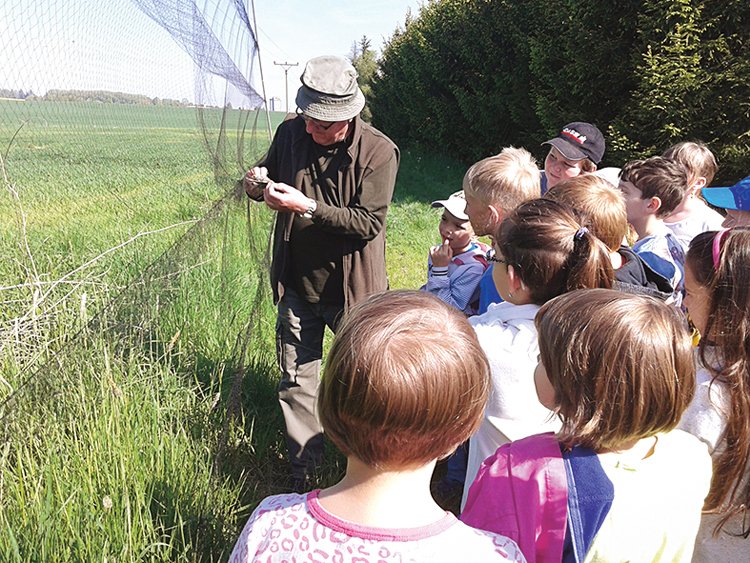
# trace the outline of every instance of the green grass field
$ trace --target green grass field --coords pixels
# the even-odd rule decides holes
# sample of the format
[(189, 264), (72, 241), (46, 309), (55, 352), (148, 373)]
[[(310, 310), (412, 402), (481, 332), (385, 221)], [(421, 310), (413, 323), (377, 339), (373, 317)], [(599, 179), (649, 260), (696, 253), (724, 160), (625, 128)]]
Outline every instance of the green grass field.
[[(251, 136), (252, 126), (240, 112), (230, 112), (225, 138), (218, 135), (219, 112), (206, 112), (206, 136), (197, 127), (195, 109), (0, 101), (0, 154), (3, 158), (3, 185), (0, 208), (0, 404), (0, 561), (225, 561), (244, 521), (260, 498), (286, 489), (281, 417), (276, 400), (276, 370), (273, 339), (274, 313), (267, 280), (269, 232), (273, 217), (262, 205), (249, 205), (246, 198), (225, 196), (241, 170), (234, 157), (239, 149), (247, 166), (263, 151), (267, 135)], [(428, 203), (459, 188), (464, 168), (443, 158), (405, 150), (388, 223), (388, 268), (392, 288), (417, 288), (424, 282), (427, 248), (437, 242), (437, 213)], [(331, 482), (341, 473), (341, 459), (332, 450), (320, 484)], [(238, 129), (247, 128), (245, 144), (237, 149)]]

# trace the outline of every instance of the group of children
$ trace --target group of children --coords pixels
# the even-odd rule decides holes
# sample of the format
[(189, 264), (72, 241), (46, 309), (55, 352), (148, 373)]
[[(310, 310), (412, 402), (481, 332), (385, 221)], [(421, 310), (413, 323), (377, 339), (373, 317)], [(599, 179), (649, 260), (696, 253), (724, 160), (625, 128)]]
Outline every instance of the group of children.
[[(419, 291), (392, 291), (372, 297), (348, 313), (333, 342), (318, 396), (319, 417), (328, 437), (347, 457), (346, 476), (335, 486), (303, 495), (280, 495), (263, 500), (246, 525), (229, 561), (652, 561), (736, 561), (750, 558), (750, 338), (750, 177), (729, 188), (709, 188), (717, 167), (712, 153), (701, 143), (680, 143), (656, 157), (630, 162), (614, 173), (596, 170), (604, 154), (604, 138), (593, 124), (569, 123), (550, 144), (542, 174), (526, 150), (509, 148), (470, 167), (461, 191), (432, 204), (442, 210), (439, 231), (442, 243), (429, 250), (427, 284)], [(435, 464), (468, 442), (468, 455), (449, 458), (449, 475), (463, 486), (461, 521), (439, 507), (429, 492)], [(727, 210), (724, 218), (700, 199)], [(491, 249), (476, 238), (490, 236)], [(691, 327), (701, 334), (697, 349)]]

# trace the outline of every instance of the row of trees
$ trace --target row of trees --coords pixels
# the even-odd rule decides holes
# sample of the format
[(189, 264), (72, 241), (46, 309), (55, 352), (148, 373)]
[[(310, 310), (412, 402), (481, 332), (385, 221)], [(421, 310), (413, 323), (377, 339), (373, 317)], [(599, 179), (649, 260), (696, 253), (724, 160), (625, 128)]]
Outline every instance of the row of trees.
[(36, 96), (32, 90), (28, 91), (4, 88), (0, 88), (0, 98), (19, 99), (33, 101), (38, 100), (60, 102), (93, 102), (135, 105), (178, 106), (184, 107), (192, 104), (186, 99), (181, 100), (165, 99), (156, 97), (152, 98), (144, 95), (98, 90), (68, 90), (52, 89), (42, 96)]
[(720, 161), (720, 180), (732, 181), (750, 174), (750, 3), (742, 0), (609, 0), (432, 0), (423, 6), (417, 18), (409, 18), (385, 46), (372, 87), (371, 106), (373, 122), (400, 143), (419, 143), (470, 162), (510, 145), (525, 146), (542, 157), (540, 143), (556, 133), (564, 123), (581, 120), (598, 124), (608, 141), (605, 165), (619, 165), (630, 159), (660, 152), (675, 141), (697, 139), (708, 143)]
[[(31, 101), (66, 102), (92, 102), (131, 105), (181, 107), (192, 107), (196, 105), (185, 98), (179, 100), (156, 97), (152, 98), (145, 95), (101, 90), (72, 90), (50, 89), (42, 96), (37, 96), (31, 90), (27, 91), (4, 88), (0, 88), (0, 98), (19, 99)], [(225, 106), (228, 110), (234, 108), (230, 102), (226, 102)], [(208, 107), (218, 107), (216, 106), (204, 106)]]
[(0, 98), (13, 99), (19, 99), (21, 100), (26, 99), (29, 97), (33, 97), (34, 95), (33, 91), (29, 90), (17, 89), (0, 88)]
[(112, 103), (116, 104), (137, 105), (176, 106), (187, 106), (191, 104), (186, 98), (180, 101), (155, 97), (151, 98), (145, 95), (116, 92), (101, 90), (66, 90), (50, 89), (43, 97), (37, 98), (45, 101), (86, 102)]

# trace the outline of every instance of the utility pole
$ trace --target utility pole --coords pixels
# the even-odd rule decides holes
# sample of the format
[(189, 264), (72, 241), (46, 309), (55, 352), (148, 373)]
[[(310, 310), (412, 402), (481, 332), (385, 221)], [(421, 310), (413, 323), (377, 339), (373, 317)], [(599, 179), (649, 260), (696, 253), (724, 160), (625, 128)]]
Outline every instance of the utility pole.
[(274, 65), (281, 66), (284, 68), (285, 76), (285, 96), (286, 112), (288, 115), (289, 111), (288, 82), (288, 73), (289, 69), (295, 66), (298, 66), (299, 63), (287, 63), (289, 62), (279, 63), (274, 60)]

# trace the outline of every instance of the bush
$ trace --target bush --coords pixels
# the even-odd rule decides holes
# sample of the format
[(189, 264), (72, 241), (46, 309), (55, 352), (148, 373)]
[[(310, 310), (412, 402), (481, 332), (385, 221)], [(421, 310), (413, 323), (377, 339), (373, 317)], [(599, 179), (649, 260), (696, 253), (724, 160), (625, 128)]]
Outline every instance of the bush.
[(750, 48), (745, 40), (750, 30), (750, 5), (742, 1), (644, 0), (593, 2), (581, 0), (512, 1), (472, 0), (435, 0), (423, 6), (417, 19), (408, 19), (385, 46), (373, 90), (373, 122), (402, 144), (416, 143), (451, 154), (469, 163), (509, 145), (523, 145), (542, 158), (540, 143), (556, 133), (562, 124), (577, 120), (594, 122), (604, 131), (609, 145), (603, 165), (620, 165), (630, 159), (663, 152), (669, 145), (682, 140), (701, 140), (708, 143), (720, 161), (719, 182), (733, 181), (748, 174), (745, 164), (750, 154)]

